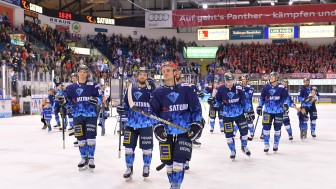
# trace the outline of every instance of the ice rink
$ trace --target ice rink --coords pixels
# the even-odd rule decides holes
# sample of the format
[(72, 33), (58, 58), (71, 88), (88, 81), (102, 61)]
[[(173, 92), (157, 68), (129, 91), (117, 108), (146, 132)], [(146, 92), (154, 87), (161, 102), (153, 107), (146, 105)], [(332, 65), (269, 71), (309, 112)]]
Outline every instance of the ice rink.
[[(299, 137), (298, 121), (295, 109), (290, 109), (290, 116), (295, 140), (289, 142), (287, 132), (282, 127), (282, 136), (278, 153), (274, 154), (272, 150), (267, 156), (263, 151), (263, 143), (259, 138), (262, 126), (261, 125), (261, 118), (257, 127), (256, 136), (253, 141), (247, 144), (252, 154), (249, 158), (240, 151), (240, 142), (237, 135), (236, 139), (237, 156), (235, 162), (231, 161), (229, 157), (230, 153), (224, 135), (220, 133), (217, 119), (214, 135), (209, 133), (209, 124), (205, 127), (201, 140), (202, 146), (193, 148), (193, 156), (190, 164), (191, 168), (187, 171), (181, 189), (220, 189), (224, 188), (233, 189), (262, 189), (266, 188), (279, 189), (336, 189), (336, 105), (317, 104), (318, 116), (316, 132), (318, 138), (312, 139), (309, 133), (307, 142), (302, 142)], [(66, 148), (62, 149), (62, 133), (55, 130), (49, 133), (45, 130), (41, 130), (42, 126), (39, 116), (19, 116), (0, 120), (0, 168), (0, 189), (7, 189), (120, 189), (168, 189), (169, 185), (165, 170), (158, 171), (154, 168), (160, 164), (157, 140), (155, 143), (150, 176), (145, 182), (142, 177), (142, 152), (137, 148), (135, 158), (133, 180), (126, 183), (122, 176), (126, 169), (125, 164), (123, 146), (121, 151), (122, 157), (118, 159), (118, 135), (114, 133), (116, 119), (112, 117), (107, 120), (106, 127), (107, 132), (106, 136), (100, 136), (100, 127), (98, 127), (97, 145), (95, 159), (96, 168), (94, 173), (86, 171), (79, 172), (77, 166), (80, 160), (79, 150), (72, 145), (75, 139), (66, 133)], [(207, 112), (203, 111), (204, 118), (208, 119)], [(52, 125), (56, 124), (53, 119)]]

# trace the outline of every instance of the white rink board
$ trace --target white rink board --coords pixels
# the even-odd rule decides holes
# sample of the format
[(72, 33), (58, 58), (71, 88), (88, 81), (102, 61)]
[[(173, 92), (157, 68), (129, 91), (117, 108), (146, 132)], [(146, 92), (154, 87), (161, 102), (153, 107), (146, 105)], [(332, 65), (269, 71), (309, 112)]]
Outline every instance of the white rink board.
[[(308, 142), (301, 142), (299, 138), (298, 120), (294, 108), (289, 111), (294, 134), (294, 141), (290, 142), (284, 127), (278, 153), (267, 155), (263, 154), (263, 144), (259, 138), (261, 127), (261, 118), (258, 125), (255, 139), (247, 144), (252, 152), (250, 159), (240, 151), (240, 143), (237, 136), (236, 144), (237, 152), (236, 162), (232, 162), (229, 158), (229, 152), (224, 135), (219, 132), (218, 121), (213, 135), (209, 133), (209, 126), (207, 125), (201, 138), (202, 146), (193, 150), (193, 156), (190, 164), (191, 168), (186, 174), (181, 189), (198, 189), (202, 188), (217, 189), (227, 188), (236, 189), (314, 189), (318, 188), (325, 189), (332, 189), (336, 188), (335, 178), (336, 168), (335, 160), (336, 156), (336, 105), (317, 104), (318, 116), (316, 133), (317, 139), (313, 139), (308, 135)], [(155, 141), (151, 171), (150, 177), (144, 182), (141, 176), (143, 163), (141, 150), (137, 149), (135, 159), (133, 180), (126, 183), (122, 176), (125, 170), (124, 151), (122, 146), (122, 158), (118, 160), (118, 136), (113, 134), (116, 118), (107, 119), (107, 136), (97, 136), (97, 146), (95, 158), (96, 169), (93, 174), (87, 171), (79, 172), (77, 168), (80, 158), (78, 149), (73, 147), (74, 138), (66, 135), (66, 149), (62, 149), (62, 133), (57, 131), (48, 134), (46, 130), (41, 130), (42, 124), (39, 116), (22, 116), (20, 117), (5, 118), (0, 120), (0, 149), (1, 157), (0, 188), (5, 189), (68, 189), (142, 189), (146, 188), (155, 189), (168, 189), (169, 186), (165, 171), (157, 172), (154, 168), (159, 165), (158, 143)], [(204, 112), (206, 122), (208, 113)]]

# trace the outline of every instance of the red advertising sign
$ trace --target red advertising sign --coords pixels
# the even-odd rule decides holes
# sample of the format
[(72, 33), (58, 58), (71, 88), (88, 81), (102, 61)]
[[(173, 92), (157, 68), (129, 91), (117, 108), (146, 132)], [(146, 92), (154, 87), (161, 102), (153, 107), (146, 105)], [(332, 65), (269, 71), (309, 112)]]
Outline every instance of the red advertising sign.
[(336, 18), (336, 4), (315, 4), (313, 5), (282, 6), (258, 7), (225, 8), (217, 9), (203, 9), (181, 10), (173, 10), (173, 27), (183, 27), (204, 26), (227, 25), (250, 25), (273, 24), (298, 23), (313, 22), (335, 22)]
[(291, 78), (311, 78), (311, 74), (309, 73), (292, 73), (291, 76)]
[(326, 78), (329, 79), (336, 79), (336, 74), (326, 74)]

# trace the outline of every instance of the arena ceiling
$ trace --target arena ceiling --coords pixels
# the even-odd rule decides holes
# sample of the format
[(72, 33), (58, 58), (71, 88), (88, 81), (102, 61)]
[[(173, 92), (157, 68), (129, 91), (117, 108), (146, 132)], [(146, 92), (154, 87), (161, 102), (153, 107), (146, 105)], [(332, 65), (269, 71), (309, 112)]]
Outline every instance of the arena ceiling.
[(52, 9), (79, 14), (111, 18), (115, 18), (117, 25), (125, 26), (144, 27), (145, 23), (145, 19), (144, 15), (146, 10), (156, 11), (178, 9), (202, 9), (204, 4), (207, 4), (209, 8), (240, 7), (257, 6), (270, 6), (273, 1), (275, 6), (281, 6), (288, 5), (289, 1), (292, 1), (293, 5), (312, 4), (321, 4), (336, 3), (336, 0), (27, 0), (29, 2)]

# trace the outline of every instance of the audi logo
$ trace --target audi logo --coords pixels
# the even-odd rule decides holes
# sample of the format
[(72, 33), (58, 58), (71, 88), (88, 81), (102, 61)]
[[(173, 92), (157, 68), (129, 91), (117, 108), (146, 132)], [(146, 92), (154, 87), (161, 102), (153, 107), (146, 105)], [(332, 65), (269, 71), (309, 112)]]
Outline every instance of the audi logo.
[(149, 21), (167, 21), (169, 18), (169, 14), (165, 13), (151, 13), (150, 15), (149, 13), (148, 20)]

